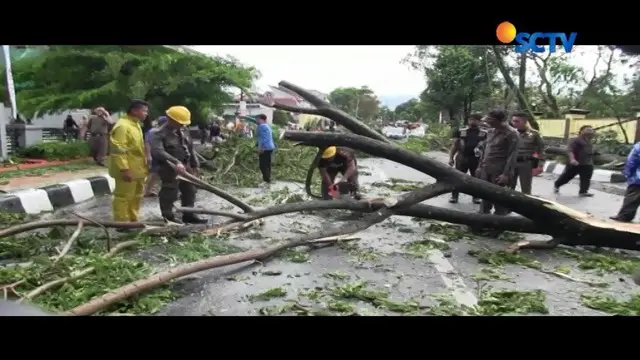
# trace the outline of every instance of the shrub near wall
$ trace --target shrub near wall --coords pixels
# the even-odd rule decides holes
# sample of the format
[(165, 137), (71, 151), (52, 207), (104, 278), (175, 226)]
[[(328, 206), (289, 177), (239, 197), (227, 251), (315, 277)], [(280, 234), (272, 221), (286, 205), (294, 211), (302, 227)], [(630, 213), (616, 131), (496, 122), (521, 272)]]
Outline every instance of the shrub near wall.
[(83, 141), (73, 141), (71, 142), (54, 142), (42, 143), (23, 149), (19, 150), (19, 156), (25, 158), (51, 160), (71, 160), (75, 159), (86, 158), (90, 156), (90, 151), (88, 143)]

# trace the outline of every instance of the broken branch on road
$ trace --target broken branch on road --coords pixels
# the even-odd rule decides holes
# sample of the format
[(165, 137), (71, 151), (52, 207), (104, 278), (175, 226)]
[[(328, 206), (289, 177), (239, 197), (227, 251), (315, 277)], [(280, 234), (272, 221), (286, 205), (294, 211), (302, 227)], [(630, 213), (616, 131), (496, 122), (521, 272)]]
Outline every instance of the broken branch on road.
[[(554, 239), (543, 244), (530, 241), (515, 243), (512, 251), (530, 246), (585, 245), (640, 250), (640, 226), (603, 221), (549, 200), (527, 195), (474, 178), (437, 161), (400, 147), (356, 119), (320, 99), (308, 91), (290, 83), (281, 82), (280, 86), (297, 94), (314, 105), (317, 109), (294, 109), (299, 112), (325, 116), (356, 134), (335, 134), (289, 131), (283, 133), (283, 139), (297, 142), (301, 145), (322, 148), (329, 146), (345, 146), (410, 167), (436, 178), (437, 182), (404, 194), (398, 198), (372, 199), (362, 201), (348, 200), (318, 200), (281, 204), (257, 210), (235, 196), (190, 174), (182, 174), (180, 178), (216, 195), (241, 209), (243, 213), (225, 212), (211, 209), (177, 208), (180, 212), (209, 214), (227, 217), (228, 221), (213, 225), (167, 226), (163, 223), (124, 223), (85, 219), (81, 222), (68, 220), (37, 221), (0, 230), (0, 238), (42, 228), (60, 226), (78, 226), (77, 233), (85, 226), (142, 230), (143, 234), (171, 238), (197, 233), (204, 235), (217, 235), (235, 229), (244, 229), (261, 223), (263, 218), (289, 213), (317, 210), (341, 209), (365, 213), (362, 219), (290, 239), (284, 243), (261, 249), (256, 249), (211, 257), (179, 265), (120, 286), (113, 286), (107, 294), (97, 295), (87, 302), (74, 307), (67, 313), (75, 315), (88, 315), (97, 313), (125, 300), (158, 287), (178, 278), (204, 270), (251, 261), (264, 261), (280, 251), (319, 242), (332, 243), (342, 241), (345, 235), (354, 234), (395, 215), (408, 216), (467, 225), (473, 228), (492, 229), (551, 235)], [(464, 212), (422, 204), (425, 200), (450, 192), (454, 189), (504, 206), (523, 216), (501, 216)], [(58, 286), (75, 281), (96, 271), (96, 266), (89, 266), (73, 272), (67, 276), (44, 283), (29, 292), (23, 299), (28, 300)], [(117, 245), (102, 258), (110, 258), (125, 244), (130, 247), (141, 243), (138, 239)], [(306, 178), (311, 178), (317, 166), (318, 154)], [(72, 237), (64, 248), (69, 251), (73, 244)], [(235, 164), (235, 156), (227, 170)], [(63, 257), (64, 249), (56, 261)], [(311, 193), (309, 184), (306, 192)]]

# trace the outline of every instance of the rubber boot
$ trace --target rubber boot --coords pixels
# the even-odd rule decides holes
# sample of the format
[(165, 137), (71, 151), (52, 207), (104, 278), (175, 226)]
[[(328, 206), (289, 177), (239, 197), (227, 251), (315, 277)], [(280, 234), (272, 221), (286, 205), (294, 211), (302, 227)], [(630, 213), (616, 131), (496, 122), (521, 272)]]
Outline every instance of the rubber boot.
[(171, 215), (163, 215), (164, 220), (168, 222), (171, 222), (181, 224), (182, 222), (177, 219), (174, 214), (169, 214)]
[(182, 222), (184, 223), (195, 224), (204, 224), (208, 223), (208, 220), (206, 219), (199, 218), (197, 215), (188, 213), (187, 214), (183, 214), (182, 218)]

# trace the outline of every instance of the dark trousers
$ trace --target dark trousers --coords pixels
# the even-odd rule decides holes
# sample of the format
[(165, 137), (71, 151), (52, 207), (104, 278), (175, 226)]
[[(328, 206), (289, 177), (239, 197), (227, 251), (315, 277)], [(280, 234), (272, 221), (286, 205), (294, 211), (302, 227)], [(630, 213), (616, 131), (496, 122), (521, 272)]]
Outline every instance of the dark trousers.
[[(470, 172), (468, 173), (474, 177), (479, 164), (479, 159), (474, 156), (465, 156), (458, 154), (455, 160), (455, 168), (460, 171), (464, 173)], [(451, 194), (451, 197), (457, 199), (459, 196), (459, 192), (454, 190)]]
[(567, 183), (571, 180), (578, 174), (580, 178), (580, 193), (582, 194), (587, 193), (590, 187), (590, 181), (592, 177), (594, 169), (593, 165), (578, 165), (576, 166), (568, 164), (565, 168), (563, 172), (554, 183), (555, 188), (559, 188)]
[(265, 150), (259, 154), (259, 167), (262, 174), (263, 180), (264, 182), (269, 183), (271, 182), (271, 168), (272, 156), (272, 152), (270, 149), (269, 151)]
[[(504, 216), (509, 214), (509, 210), (497, 204), (491, 203), (490, 201), (483, 199), (480, 208), (479, 212), (487, 214), (491, 213), (491, 210), (494, 209), (494, 215), (500, 215)], [(496, 173), (487, 172), (486, 170), (482, 170), (481, 179), (494, 184), (505, 187), (509, 184), (497, 184), (495, 181), (501, 173), (496, 172)], [(513, 177), (513, 174), (509, 175)], [(508, 181), (512, 181), (509, 178)]]
[(626, 190), (622, 206), (619, 211), (616, 217), (617, 218), (623, 221), (633, 221), (636, 215), (638, 207), (640, 206), (640, 185), (629, 185)]
[(179, 180), (176, 178), (177, 174), (174, 170), (166, 166), (163, 166), (157, 171), (162, 183), (160, 192), (158, 193), (160, 209), (163, 217), (169, 219), (173, 219), (173, 205), (178, 196), (178, 191), (180, 192), (181, 204), (184, 207), (193, 207), (195, 203), (196, 192), (197, 190), (193, 184), (188, 182)]
[(510, 185), (509, 187), (515, 190), (517, 186), (518, 180), (520, 181), (520, 188), (522, 193), (526, 194), (531, 195), (532, 188), (533, 174), (533, 166), (532, 161), (519, 161), (516, 165), (514, 175), (511, 179)]
[(64, 141), (67, 141), (77, 139), (78, 135), (78, 130), (74, 128), (64, 128), (63, 131), (63, 137)]

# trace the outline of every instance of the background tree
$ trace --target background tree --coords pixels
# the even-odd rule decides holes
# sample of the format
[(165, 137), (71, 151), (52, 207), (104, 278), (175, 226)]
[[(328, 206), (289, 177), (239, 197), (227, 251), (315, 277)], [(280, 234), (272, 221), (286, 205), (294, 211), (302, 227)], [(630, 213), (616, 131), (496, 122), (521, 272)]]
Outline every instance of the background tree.
[(203, 121), (213, 111), (219, 111), (224, 103), (232, 100), (229, 90), (233, 87), (250, 88), (253, 79), (259, 74), (252, 68), (243, 66), (235, 60), (177, 51), (161, 46), (50, 46), (49, 50), (36, 57), (17, 62), (13, 69), (15, 82), (29, 85), (17, 91), (18, 108), (27, 118), (39, 113), (53, 113), (75, 108), (90, 108), (104, 106), (112, 112), (123, 111), (132, 98), (142, 98), (150, 102), (152, 115), (156, 116), (172, 105), (180, 104), (188, 107), (192, 112), (194, 124)]
[(292, 115), (288, 112), (281, 110), (275, 110), (273, 116), (273, 118), (272, 123), (280, 126), (285, 127), (291, 122), (291, 123), (295, 123), (296, 122)]
[(379, 116), (382, 120), (386, 122), (390, 122), (395, 120), (395, 114), (394, 110), (392, 110), (387, 106), (382, 106), (379, 112)]
[(428, 117), (427, 111), (427, 107), (424, 103), (417, 99), (413, 98), (397, 106), (394, 111), (395, 115), (395, 119), (400, 120), (404, 120), (412, 122), (422, 121), (426, 121)]
[(329, 95), (329, 100), (331, 104), (351, 115), (353, 115), (366, 122), (370, 122), (376, 119), (380, 112), (380, 102), (374, 92), (366, 86), (359, 88), (355, 88), (351, 87), (334, 89)]
[(486, 46), (427, 46), (421, 45), (416, 47), (416, 51), (405, 60), (415, 68), (423, 71), (427, 84), (426, 90), (422, 93), (421, 99), (427, 109), (429, 105), (448, 112), (449, 119), (453, 122), (457, 122), (467, 116), (473, 111), (474, 105), (479, 99), (490, 97), (493, 91), (496, 68), (496, 60), (494, 55), (487, 50)]
[[(578, 107), (589, 109), (589, 117), (615, 117), (624, 118), (632, 115), (630, 109), (638, 103), (638, 56), (626, 54), (612, 46), (589, 47), (585, 46), (576, 47), (570, 55), (559, 52), (552, 54), (517, 54), (511, 46), (431, 46), (419, 45), (403, 61), (425, 73), (426, 89), (421, 95), (420, 101), (429, 118), (442, 111), (455, 121), (471, 111), (485, 112), (489, 108), (500, 106), (510, 110), (523, 110), (531, 114), (539, 113), (548, 118), (561, 118), (567, 110)], [(571, 58), (591, 56), (597, 53), (597, 58), (593, 65), (583, 68), (571, 62)], [(625, 68), (636, 68), (632, 75), (622, 81), (619, 76)], [(532, 127), (537, 128), (535, 116)]]

